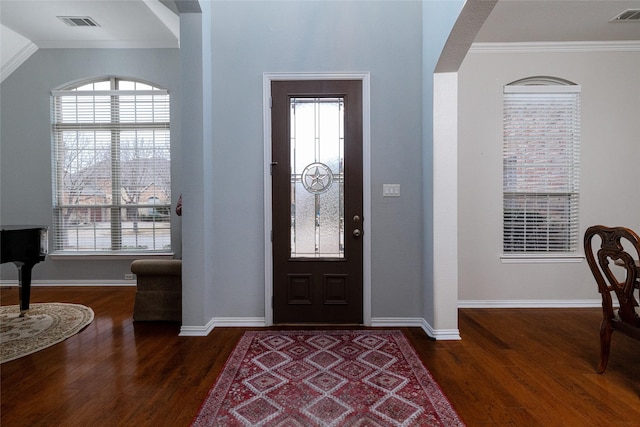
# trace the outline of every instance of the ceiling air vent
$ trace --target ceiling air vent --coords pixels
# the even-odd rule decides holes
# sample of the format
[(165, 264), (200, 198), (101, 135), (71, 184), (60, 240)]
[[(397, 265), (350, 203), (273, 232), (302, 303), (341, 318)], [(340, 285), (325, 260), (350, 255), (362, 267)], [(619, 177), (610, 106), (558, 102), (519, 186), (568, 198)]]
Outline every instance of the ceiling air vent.
[(76, 27), (99, 27), (96, 21), (91, 18), (86, 16), (82, 17), (78, 16), (58, 16), (59, 19), (69, 26)]
[(610, 20), (610, 22), (640, 22), (640, 9), (627, 9)]

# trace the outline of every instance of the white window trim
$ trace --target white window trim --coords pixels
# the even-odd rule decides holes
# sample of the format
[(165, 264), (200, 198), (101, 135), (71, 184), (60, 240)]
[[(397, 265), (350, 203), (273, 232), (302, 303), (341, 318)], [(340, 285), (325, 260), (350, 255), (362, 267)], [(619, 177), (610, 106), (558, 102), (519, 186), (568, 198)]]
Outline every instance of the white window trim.
[[(534, 78), (524, 79), (503, 87), (505, 93), (535, 93), (539, 94), (550, 93), (581, 93), (582, 87), (573, 83), (550, 77), (532, 77)], [(583, 262), (584, 256), (580, 251), (580, 240), (577, 236), (576, 250), (571, 252), (552, 252), (548, 253), (534, 252), (526, 253), (528, 252), (501, 253), (500, 258), (501, 262), (506, 264), (517, 263), (566, 263)], [(579, 206), (576, 220), (574, 221), (579, 222)], [(578, 186), (577, 194), (579, 199), (580, 191)], [(502, 246), (504, 250), (504, 236), (502, 239)], [(578, 161), (578, 175), (580, 165)], [(580, 141), (578, 141), (578, 148), (579, 150)], [(580, 225), (576, 223), (576, 228)]]
[[(54, 237), (55, 241), (58, 230), (54, 213), (68, 205), (57, 202), (57, 195), (61, 190), (56, 179), (57, 169), (56, 162), (57, 142), (58, 132), (66, 130), (102, 130), (129, 129), (134, 131), (148, 129), (161, 129), (170, 130), (171, 122), (170, 115), (166, 121), (136, 122), (125, 122), (121, 123), (107, 122), (102, 126), (101, 122), (59, 122), (55, 116), (57, 109), (56, 102), (63, 97), (67, 96), (80, 97), (84, 96), (95, 97), (102, 97), (159, 96), (168, 96), (169, 92), (153, 83), (143, 81), (136, 79), (123, 78), (111, 76), (77, 82), (71, 87), (67, 89), (56, 89), (51, 91), (52, 107), (52, 159), (53, 185)], [(54, 250), (48, 255), (53, 259), (120, 259), (161, 258), (172, 257), (174, 253), (172, 248), (156, 249), (116, 249), (76, 250), (56, 247), (58, 243), (54, 241)], [(153, 87), (148, 90), (132, 90), (128, 89), (118, 90), (112, 89), (115, 80), (137, 83)], [(138, 208), (169, 209), (169, 246), (171, 242), (171, 216), (172, 206), (169, 195), (169, 202), (164, 204), (137, 203)], [(86, 85), (111, 81), (112, 90), (84, 90), (80, 88)], [(120, 204), (115, 205), (111, 204), (92, 204), (92, 208), (111, 208)], [(80, 207), (89, 205), (77, 205)]]
[(500, 261), (504, 264), (521, 264), (544, 263), (582, 263), (585, 259), (584, 255), (563, 255), (554, 254), (547, 256), (537, 254), (533, 255), (515, 254), (501, 254)]

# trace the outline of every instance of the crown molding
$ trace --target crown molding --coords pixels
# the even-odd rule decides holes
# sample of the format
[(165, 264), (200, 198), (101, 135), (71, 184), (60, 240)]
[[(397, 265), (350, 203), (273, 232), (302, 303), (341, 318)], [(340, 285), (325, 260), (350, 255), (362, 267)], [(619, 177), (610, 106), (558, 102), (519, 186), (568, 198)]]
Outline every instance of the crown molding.
[(0, 82), (2, 81), (11, 74), (21, 65), (33, 54), (39, 49), (34, 43), (31, 42), (27, 44), (17, 53), (4, 64), (2, 66), (0, 70)]
[(172, 49), (179, 48), (179, 43), (177, 39), (172, 40), (156, 40), (142, 41), (120, 40), (78, 40), (36, 41), (37, 45), (40, 49)]
[(640, 40), (632, 40), (630, 41), (583, 42), (525, 42), (503, 43), (473, 43), (469, 49), (469, 53), (573, 53), (596, 52), (640, 52)]

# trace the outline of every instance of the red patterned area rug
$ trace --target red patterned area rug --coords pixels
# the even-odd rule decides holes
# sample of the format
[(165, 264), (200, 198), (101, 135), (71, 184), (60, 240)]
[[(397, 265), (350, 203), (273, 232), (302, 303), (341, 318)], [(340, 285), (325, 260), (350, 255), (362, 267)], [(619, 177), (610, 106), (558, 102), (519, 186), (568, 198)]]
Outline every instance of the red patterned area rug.
[(280, 427), (311, 426), (460, 426), (464, 425), (431, 375), (422, 364), (414, 350), (400, 331), (378, 330), (354, 330), (350, 331), (268, 331), (246, 332), (231, 355), (191, 426), (276, 426)]

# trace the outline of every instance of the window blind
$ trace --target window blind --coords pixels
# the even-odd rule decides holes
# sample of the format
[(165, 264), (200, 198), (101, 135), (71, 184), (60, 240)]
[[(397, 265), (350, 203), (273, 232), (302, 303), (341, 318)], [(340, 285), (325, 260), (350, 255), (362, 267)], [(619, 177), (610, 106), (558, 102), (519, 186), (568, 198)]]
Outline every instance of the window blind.
[(63, 252), (163, 252), (170, 251), (170, 211), (171, 205), (170, 158), (170, 99), (167, 91), (141, 82), (110, 78), (83, 84), (72, 89), (52, 91), (52, 149), (54, 237), (54, 251)]
[(503, 181), (503, 253), (576, 253), (578, 246), (580, 138), (580, 87), (575, 85), (567, 86), (505, 86), (504, 100)]

